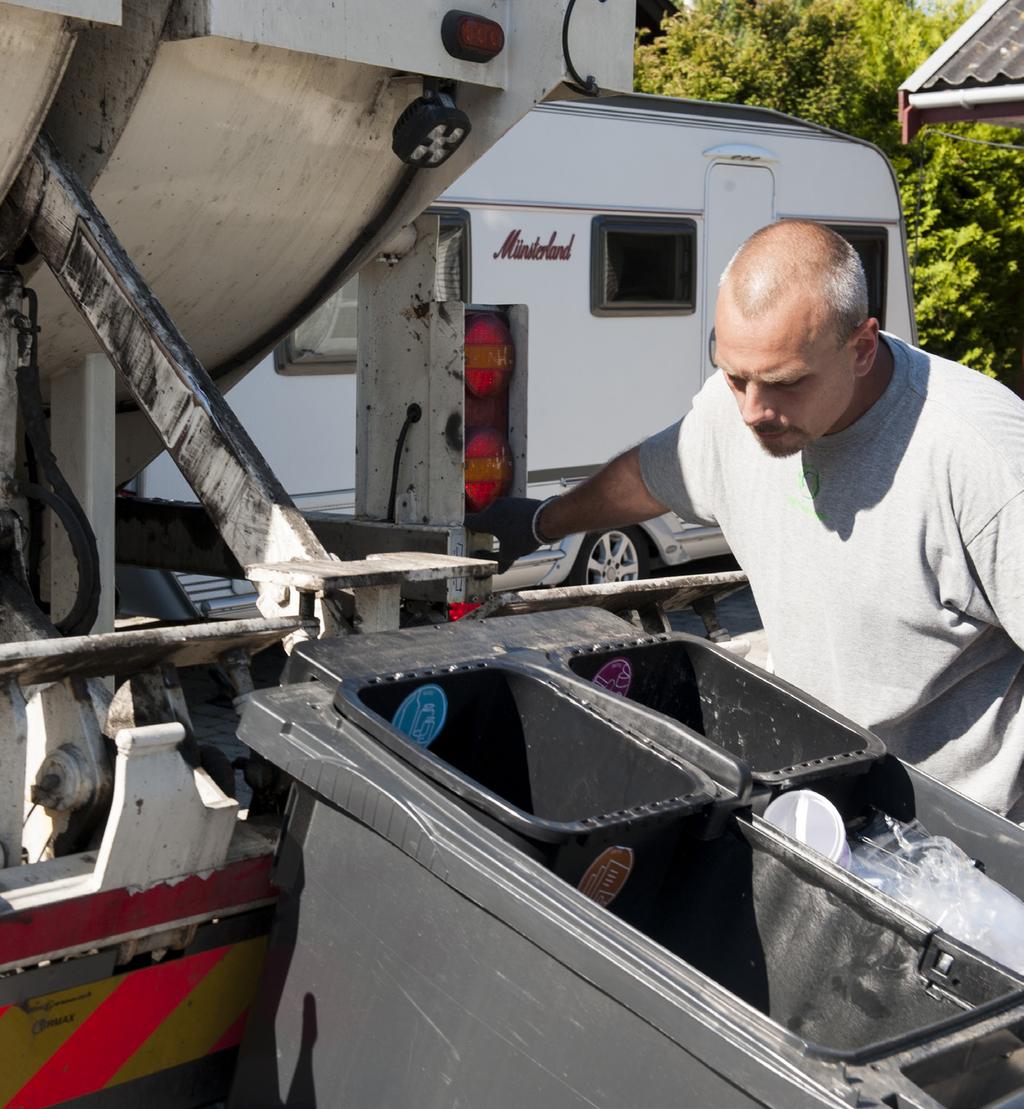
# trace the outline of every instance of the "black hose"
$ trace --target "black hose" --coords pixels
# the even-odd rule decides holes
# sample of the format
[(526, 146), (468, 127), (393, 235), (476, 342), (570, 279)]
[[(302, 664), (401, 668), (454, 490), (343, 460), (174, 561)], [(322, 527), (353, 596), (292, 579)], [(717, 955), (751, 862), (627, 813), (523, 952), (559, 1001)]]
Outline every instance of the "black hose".
[[(600, 90), (594, 75), (589, 75), (584, 79), (576, 69), (572, 61), (569, 46), (568, 38), (571, 15), (577, 0), (569, 0), (563, 21), (562, 36), (562, 51), (567, 69), (575, 84), (566, 82), (567, 86), (572, 90), (584, 96), (595, 97), (599, 95)], [(598, 0), (602, 3), (606, 0)]]
[(95, 624), (99, 599), (99, 568), (94, 536), (88, 523), (77, 504), (72, 505), (43, 486), (30, 482), (18, 482), (15, 487), (22, 496), (46, 504), (60, 520), (68, 537), (78, 566), (79, 580), (74, 604), (67, 616), (55, 625), (63, 635), (86, 635)]
[[(28, 582), (30, 591), (35, 598), (41, 597), (40, 566), (42, 556), (44, 508), (41, 502), (32, 499), (28, 506)], [(39, 479), (34, 450), (27, 435), (24, 435), (24, 442), (28, 480), (32, 484), (37, 484)]]
[(397, 489), (402, 451), (408, 431), (412, 424), (419, 422), (422, 416), (422, 407), (416, 403), (411, 403), (408, 407), (404, 421), (397, 440), (393, 461), (387, 516), (388, 522), (397, 523), (395, 515), (396, 511)]
[[(25, 288), (24, 295), (29, 305), (29, 316), (14, 321), (29, 344), (27, 358), (22, 358), (17, 369), (18, 394), (29, 447), (30, 473), (34, 476), (41, 474), (50, 489), (35, 480), (19, 484), (20, 491), (32, 501), (42, 502), (52, 509), (65, 528), (78, 568), (78, 585), (72, 610), (54, 626), (64, 635), (88, 634), (95, 622), (99, 607), (100, 575), (99, 555), (92, 527), (76, 496), (59, 469), (51, 447), (39, 381), (38, 358), (37, 300), (34, 291)], [(29, 550), (39, 550), (34, 543)], [(37, 579), (37, 568), (31, 571)]]

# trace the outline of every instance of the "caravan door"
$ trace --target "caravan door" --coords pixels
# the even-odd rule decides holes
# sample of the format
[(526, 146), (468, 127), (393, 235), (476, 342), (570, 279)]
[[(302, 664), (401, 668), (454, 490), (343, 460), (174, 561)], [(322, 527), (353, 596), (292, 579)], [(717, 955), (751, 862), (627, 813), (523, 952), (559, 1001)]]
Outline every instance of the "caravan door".
[[(702, 299), (703, 375), (705, 381), (714, 370), (709, 355), (711, 331), (714, 325), (719, 277), (735, 251), (751, 233), (774, 220), (774, 176), (770, 168), (725, 162), (714, 162), (706, 175), (705, 198), (705, 228), (703, 257), (704, 295)], [(715, 151), (705, 151), (712, 156)]]

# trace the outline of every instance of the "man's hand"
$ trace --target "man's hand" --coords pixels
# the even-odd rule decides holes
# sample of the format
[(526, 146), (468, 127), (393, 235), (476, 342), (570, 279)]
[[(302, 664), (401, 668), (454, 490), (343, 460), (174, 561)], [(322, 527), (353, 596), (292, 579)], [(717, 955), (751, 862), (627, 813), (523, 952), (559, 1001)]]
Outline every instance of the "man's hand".
[(506, 571), (516, 559), (564, 536), (637, 523), (663, 514), (668, 509), (648, 491), (641, 472), (638, 448), (632, 448), (609, 463), (588, 479), (563, 494), (544, 501), (526, 498), (502, 498), (481, 512), (469, 515), (464, 524), (469, 530), (490, 533), (499, 539), (500, 551), (497, 559), (500, 573)]
[(531, 498), (507, 497), (499, 499), (482, 511), (465, 517), (465, 526), (471, 531), (491, 534), (498, 539), (500, 548), (497, 557), (499, 572), (504, 574), (517, 559), (538, 549), (543, 543), (535, 532), (534, 521), (536, 514), (545, 501)]

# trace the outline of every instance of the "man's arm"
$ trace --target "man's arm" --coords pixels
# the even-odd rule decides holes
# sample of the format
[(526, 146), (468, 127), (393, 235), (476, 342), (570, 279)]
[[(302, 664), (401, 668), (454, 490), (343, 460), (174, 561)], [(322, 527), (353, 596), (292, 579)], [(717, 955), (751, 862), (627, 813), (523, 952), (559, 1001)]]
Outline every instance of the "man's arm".
[(658, 516), (667, 511), (667, 507), (651, 495), (642, 477), (638, 446), (615, 458), (595, 474), (563, 495), (545, 502), (526, 498), (502, 498), (481, 512), (467, 516), (465, 523), (470, 530), (493, 534), (499, 541), (498, 566), (502, 573), (516, 560), (543, 545), (570, 534), (630, 524)]
[(1008, 501), (979, 533), (968, 542), (966, 548), (975, 578), (1004, 631), (1024, 651), (1024, 563), (1020, 557), (1021, 542), (1024, 537), (1024, 490)]
[(533, 521), (537, 535), (549, 541), (571, 534), (631, 524), (662, 515), (668, 508), (651, 495), (642, 477), (639, 459), (639, 447), (634, 447), (606, 464), (602, 469), (563, 495), (547, 502)]

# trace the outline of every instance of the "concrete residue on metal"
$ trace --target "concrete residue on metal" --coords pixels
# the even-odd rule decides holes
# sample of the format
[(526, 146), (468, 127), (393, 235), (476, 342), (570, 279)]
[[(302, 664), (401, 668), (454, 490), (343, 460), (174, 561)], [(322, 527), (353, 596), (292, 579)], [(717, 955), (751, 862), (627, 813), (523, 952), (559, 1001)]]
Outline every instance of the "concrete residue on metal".
[(34, 242), (99, 337), (140, 407), (145, 411), (241, 564), (300, 558), (328, 557), (189, 347), (156, 300), (87, 195), (44, 139), (37, 144), (33, 160), (45, 168), (41, 199), (32, 195), (31, 188), (40, 184), (38, 176), (24, 175), (23, 187), (13, 189), (9, 204), (36, 212), (30, 227)]
[(4, 105), (0, 117), (0, 199), (2, 199), (34, 142), (51, 101), (56, 92), (76, 38), (61, 15), (51, 12), (34, 10), (30, 7), (0, 3), (0, 104)]

